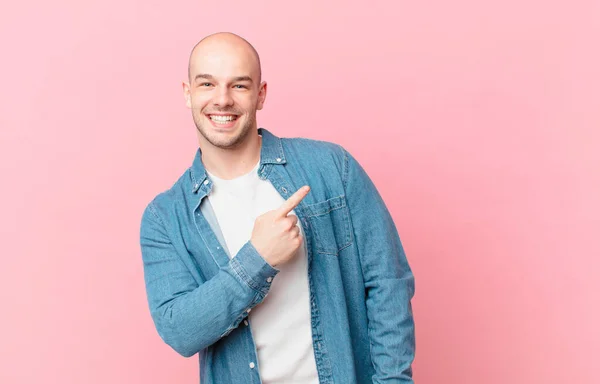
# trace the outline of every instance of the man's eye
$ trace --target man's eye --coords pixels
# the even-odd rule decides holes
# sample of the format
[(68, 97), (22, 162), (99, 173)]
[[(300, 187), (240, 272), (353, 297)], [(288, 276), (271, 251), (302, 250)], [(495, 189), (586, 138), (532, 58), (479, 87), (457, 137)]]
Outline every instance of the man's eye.
[(239, 85), (234, 85), (234, 88), (241, 89), (243, 89), (248, 88), (244, 85), (243, 85), (237, 84)]
[(213, 84), (209, 83), (202, 83), (201, 86), (210, 86)]

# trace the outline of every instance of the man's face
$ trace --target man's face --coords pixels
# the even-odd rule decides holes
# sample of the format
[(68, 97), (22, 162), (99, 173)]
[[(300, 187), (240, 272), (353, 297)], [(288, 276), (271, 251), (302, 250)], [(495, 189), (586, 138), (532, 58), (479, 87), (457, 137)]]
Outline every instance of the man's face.
[(256, 117), (256, 111), (262, 109), (266, 93), (266, 83), (260, 83), (258, 63), (247, 48), (221, 44), (210, 44), (206, 47), (201, 47), (195, 55), (190, 65), (190, 84), (184, 84), (184, 91), (187, 106), (191, 109), (194, 122), (203, 139), (213, 146), (225, 149), (234, 148), (243, 143), (250, 133), (257, 130)]

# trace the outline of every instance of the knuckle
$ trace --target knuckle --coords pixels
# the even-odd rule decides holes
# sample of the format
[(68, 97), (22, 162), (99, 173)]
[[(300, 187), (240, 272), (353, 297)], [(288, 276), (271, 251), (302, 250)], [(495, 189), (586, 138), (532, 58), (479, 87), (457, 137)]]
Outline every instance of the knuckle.
[(279, 227), (281, 231), (285, 232), (289, 231), (289, 224), (287, 220), (283, 220), (279, 221)]
[(295, 224), (293, 218), (288, 218), (286, 221), (286, 229), (290, 230), (291, 229), (292, 229)]

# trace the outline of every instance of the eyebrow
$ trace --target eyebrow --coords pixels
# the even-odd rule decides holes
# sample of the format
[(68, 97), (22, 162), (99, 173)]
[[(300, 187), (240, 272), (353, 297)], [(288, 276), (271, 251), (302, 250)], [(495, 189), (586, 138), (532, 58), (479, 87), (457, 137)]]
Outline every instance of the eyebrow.
[[(194, 81), (196, 81), (200, 79), (205, 79), (212, 80), (216, 79), (212, 75), (208, 74), (197, 74), (194, 79)], [(234, 83), (235, 82), (247, 81), (252, 83), (252, 78), (249, 76), (237, 76), (232, 79)]]

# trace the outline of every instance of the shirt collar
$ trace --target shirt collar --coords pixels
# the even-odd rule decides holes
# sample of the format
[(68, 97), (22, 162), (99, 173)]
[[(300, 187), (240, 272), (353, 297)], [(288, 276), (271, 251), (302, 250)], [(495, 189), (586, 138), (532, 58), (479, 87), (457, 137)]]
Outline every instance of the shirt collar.
[[(277, 164), (281, 165), (286, 163), (285, 156), (281, 142), (281, 139), (273, 134), (265, 128), (258, 128), (258, 134), (262, 135), (261, 151), (260, 158), (260, 168), (265, 164)], [(205, 169), (201, 159), (201, 150), (198, 148), (192, 165), (190, 170), (192, 185), (192, 192), (196, 193), (205, 181), (207, 177)]]

